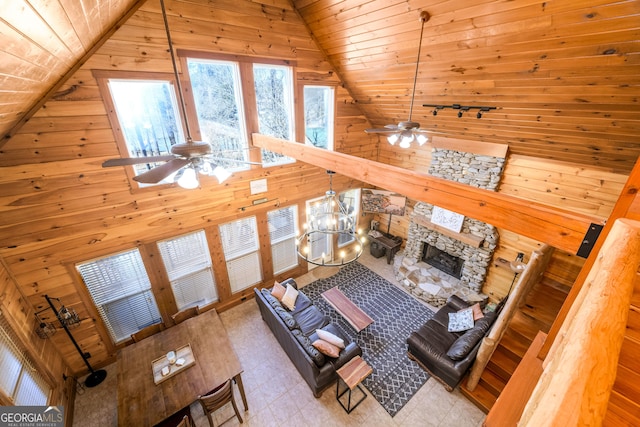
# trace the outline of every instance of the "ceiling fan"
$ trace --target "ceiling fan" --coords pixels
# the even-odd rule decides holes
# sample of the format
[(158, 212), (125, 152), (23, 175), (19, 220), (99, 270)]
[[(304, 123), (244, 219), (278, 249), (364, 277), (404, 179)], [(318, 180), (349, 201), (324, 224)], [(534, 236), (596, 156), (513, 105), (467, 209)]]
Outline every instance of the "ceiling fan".
[(420, 57), (424, 24), (430, 17), (429, 12), (423, 11), (420, 14), (421, 30), (413, 86), (408, 120), (397, 123), (399, 124), (387, 125), (382, 128), (365, 129), (365, 133), (370, 133), (385, 134), (389, 143), (394, 146), (397, 141), (400, 147), (405, 148), (409, 148), (412, 142), (416, 141), (420, 146), (427, 142), (429, 138), (430, 131), (420, 128), (420, 123), (412, 121), (412, 113), (415, 95), (416, 84), (418, 75), (418, 69)]
[(216, 176), (220, 183), (231, 176), (231, 172), (218, 164), (230, 162), (249, 164), (262, 164), (256, 162), (252, 162), (230, 158), (224, 158), (212, 156), (212, 148), (209, 143), (201, 141), (193, 141), (186, 115), (186, 108), (176, 62), (164, 2), (160, 0), (161, 9), (178, 93), (181, 110), (181, 117), (186, 133), (186, 142), (172, 145), (170, 149), (171, 154), (154, 156), (110, 159), (102, 163), (102, 167), (124, 166), (162, 162), (167, 162), (132, 178), (139, 183), (154, 184), (160, 182), (175, 173), (175, 180), (181, 187), (189, 189), (197, 188), (199, 184), (196, 172)]

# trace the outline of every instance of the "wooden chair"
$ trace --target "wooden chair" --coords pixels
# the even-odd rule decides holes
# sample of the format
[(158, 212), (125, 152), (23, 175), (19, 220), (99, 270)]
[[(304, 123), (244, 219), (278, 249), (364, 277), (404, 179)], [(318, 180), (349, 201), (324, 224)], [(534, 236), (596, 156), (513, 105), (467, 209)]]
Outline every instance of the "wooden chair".
[(189, 416), (185, 415), (181, 421), (175, 426), (178, 427), (195, 427), (195, 425), (192, 420)]
[(135, 333), (131, 334), (131, 337), (134, 342), (138, 342), (147, 337), (164, 330), (164, 324), (158, 323), (146, 327), (142, 329)]
[(198, 305), (194, 307), (191, 307), (183, 309), (172, 315), (172, 318), (175, 324), (178, 324), (186, 320), (199, 314), (200, 313)]
[(230, 379), (224, 383), (205, 396), (199, 396), (198, 400), (202, 406), (204, 412), (207, 416), (210, 427), (215, 427), (212, 416), (213, 412), (221, 408), (225, 405), (230, 402), (240, 423), (244, 423), (239, 411), (234, 396), (232, 386), (232, 380)]

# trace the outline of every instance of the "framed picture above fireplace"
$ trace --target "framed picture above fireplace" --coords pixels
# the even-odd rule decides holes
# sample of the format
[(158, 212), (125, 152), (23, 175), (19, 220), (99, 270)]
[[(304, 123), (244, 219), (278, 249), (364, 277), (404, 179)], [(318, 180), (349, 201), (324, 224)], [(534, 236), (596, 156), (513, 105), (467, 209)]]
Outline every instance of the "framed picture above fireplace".
[(362, 203), (362, 211), (368, 213), (373, 213), (388, 214), (404, 216), (406, 207), (406, 196), (396, 193), (388, 191), (363, 188), (361, 193)]
[(431, 222), (435, 224), (443, 227), (455, 232), (459, 233), (462, 227), (464, 219), (464, 215), (444, 209), (434, 205), (432, 213)]

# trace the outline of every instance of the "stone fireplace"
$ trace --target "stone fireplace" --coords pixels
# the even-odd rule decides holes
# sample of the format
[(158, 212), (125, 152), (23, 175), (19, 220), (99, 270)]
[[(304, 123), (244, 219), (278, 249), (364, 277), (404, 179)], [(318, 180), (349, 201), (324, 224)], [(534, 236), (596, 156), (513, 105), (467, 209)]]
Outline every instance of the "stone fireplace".
[[(412, 213), (404, 252), (395, 257), (394, 267), (398, 279), (410, 293), (436, 307), (443, 306), (450, 295), (456, 294), (469, 301), (486, 301), (487, 297), (480, 293), (499, 237), (494, 226), (465, 216), (459, 232), (449, 230), (431, 222), (433, 211), (433, 205), (417, 201)], [(499, 183), (505, 158), (455, 151), (450, 149), (434, 148), (429, 172), (431, 175), (495, 191)]]
[(435, 246), (425, 243), (423, 246), (423, 254), (421, 260), (422, 261), (457, 279), (461, 279), (462, 267), (465, 261), (461, 258), (457, 257), (439, 249)]

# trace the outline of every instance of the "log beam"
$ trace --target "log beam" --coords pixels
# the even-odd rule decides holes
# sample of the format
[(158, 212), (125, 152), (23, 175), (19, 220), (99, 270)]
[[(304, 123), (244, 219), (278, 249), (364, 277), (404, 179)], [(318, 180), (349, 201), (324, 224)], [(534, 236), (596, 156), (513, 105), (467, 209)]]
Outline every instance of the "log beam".
[(441, 207), (545, 243), (556, 248), (576, 254), (591, 223), (603, 224), (603, 219), (595, 216), (581, 214), (491, 191), (474, 187), (358, 157), (253, 133), (253, 145), (289, 156), (303, 162), (336, 172), (371, 185), (402, 194), (412, 199), (436, 205)]

